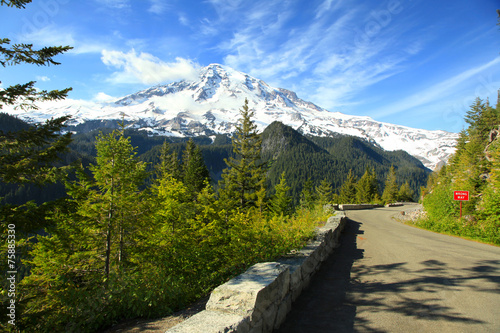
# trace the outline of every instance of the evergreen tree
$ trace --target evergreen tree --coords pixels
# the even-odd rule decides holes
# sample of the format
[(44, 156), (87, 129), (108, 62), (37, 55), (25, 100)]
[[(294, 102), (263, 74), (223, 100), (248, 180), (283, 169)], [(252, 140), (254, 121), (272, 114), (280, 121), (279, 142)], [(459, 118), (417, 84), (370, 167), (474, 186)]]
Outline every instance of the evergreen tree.
[(339, 198), (339, 203), (346, 204), (353, 204), (357, 202), (356, 199), (356, 178), (353, 174), (351, 169), (350, 169), (346, 179), (342, 185), (340, 189)]
[[(59, 179), (65, 174), (65, 170), (54, 167), (53, 163), (58, 160), (61, 153), (66, 151), (71, 139), (71, 133), (60, 136), (60, 132), (69, 117), (66, 116), (49, 120), (43, 125), (36, 126), (26, 130), (6, 133), (0, 132), (0, 180), (4, 182), (29, 183), (44, 184), (54, 182)], [(11, 46), (9, 38), (0, 38), (0, 63), (2, 67), (29, 64), (40, 66), (59, 65), (53, 57), (73, 49), (69, 46), (45, 47), (36, 51), (31, 44), (15, 44)], [(5, 105), (15, 105), (26, 110), (37, 109), (36, 102), (51, 100), (63, 100), (71, 89), (47, 91), (35, 88), (35, 80), (28, 83), (10, 86), (0, 90), (0, 110)], [(0, 5), (6, 5), (10, 7), (23, 8), (32, 1), (24, 0), (1, 0)]]
[(157, 200), (153, 204), (154, 219), (155, 223), (159, 225), (165, 237), (169, 238), (169, 234), (171, 236), (179, 232), (179, 230), (186, 226), (186, 222), (193, 211), (192, 205), (192, 198), (186, 186), (180, 181), (174, 178), (170, 173), (166, 173), (158, 180), (152, 189), (153, 197)]
[(313, 186), (313, 182), (310, 177), (304, 184), (301, 192), (300, 199), (300, 207), (304, 209), (308, 209), (309, 210), (313, 208), (316, 203), (316, 194), (314, 193)]
[(374, 201), (376, 196), (378, 193), (378, 187), (375, 170), (376, 169), (367, 167), (365, 172), (359, 180), (356, 185), (356, 198), (358, 203), (370, 203)]
[(413, 200), (413, 196), (414, 194), (410, 187), (408, 182), (404, 182), (406, 183), (402, 184), (399, 190), (398, 195), (398, 201), (407, 202), (412, 202)]
[(229, 209), (255, 207), (258, 200), (258, 192), (262, 189), (265, 182), (265, 176), (264, 163), (261, 162), (261, 148), (262, 140), (260, 136), (256, 131), (257, 127), (252, 119), (254, 112), (249, 109), (248, 100), (245, 100), (245, 104), (240, 111), (241, 117), (239, 123), (236, 127), (235, 135), (232, 139), (233, 152), (236, 154), (237, 158), (224, 159), (228, 167), (223, 170), (222, 179), (219, 183), (220, 187), (219, 193), (221, 200), (227, 204)]
[(480, 215), (484, 223), (483, 229), (490, 239), (496, 244), (500, 244), (500, 141), (498, 138), (488, 147), (488, 151), (492, 165), (491, 171), (487, 186), (483, 193), (482, 202), (480, 206)]
[(105, 236), (105, 261), (104, 266), (105, 276), (108, 277), (113, 265), (119, 266), (125, 259), (125, 241), (126, 233), (135, 228), (134, 221), (140, 213), (136, 204), (140, 202), (139, 197), (139, 187), (144, 181), (146, 176), (145, 163), (139, 162), (129, 139), (125, 137), (123, 130), (114, 131), (108, 135), (100, 135), (96, 143), (97, 155), (96, 164), (89, 166), (94, 178), (88, 199), (80, 203), (80, 213), (90, 219), (95, 221)]
[(316, 189), (316, 194), (318, 199), (318, 203), (322, 205), (328, 204), (332, 202), (333, 196), (333, 192), (332, 187), (330, 182), (329, 182), (325, 179), (323, 179), (320, 183), (320, 184)]
[(290, 189), (286, 182), (285, 175), (285, 171), (281, 175), (279, 184), (275, 185), (275, 193), (271, 200), (269, 204), (269, 208), (273, 215), (278, 216), (282, 216), (280, 215), (286, 216), (290, 214), (292, 198), (290, 197), (288, 193)]
[[(477, 98), (466, 115), (465, 120), (469, 126), (461, 132), (457, 142), (455, 154), (450, 158), (448, 166), (444, 166), (438, 173), (434, 173), (429, 179), (427, 186), (423, 191), (423, 203), (429, 217), (429, 225), (431, 229), (439, 231), (444, 230), (462, 235), (466, 235), (483, 239), (496, 244), (500, 244), (499, 219), (498, 172), (498, 140), (495, 136), (496, 130), (500, 125), (499, 113), (500, 109), (500, 95), (495, 108), (491, 107), (488, 101), (484, 102)], [(469, 201), (463, 202), (463, 214), (472, 216), (476, 219), (474, 223), (466, 223), (457, 220), (458, 214), (458, 203), (452, 199), (454, 190), (464, 190), (469, 191)]]
[[(0, 38), (0, 63), (3, 67), (24, 64), (30, 64), (39, 66), (60, 65), (54, 59), (55, 56), (67, 52), (73, 48), (69, 46), (57, 46), (45, 47), (39, 50), (34, 50), (32, 44), (15, 44), (9, 47), (11, 41), (7, 38)], [(67, 88), (63, 90), (56, 90), (50, 91), (40, 90), (35, 88), (35, 80), (24, 84), (19, 84), (0, 90), (0, 109), (5, 105), (16, 105), (24, 109), (37, 109), (35, 102), (42, 101), (64, 99), (72, 88)], [(0, 5), (6, 5), (10, 7), (25, 8), (25, 5), (31, 2), (27, 0), (1, 0)]]
[(170, 173), (170, 174), (174, 173), (170, 170), (168, 162), (169, 162), (170, 151), (170, 147), (168, 141), (164, 141), (161, 148), (160, 153), (160, 158), (159, 163), (155, 164), (155, 173), (156, 179), (160, 179), (163, 175)]
[(203, 157), (199, 148), (191, 138), (188, 142), (184, 151), (182, 160), (183, 182), (187, 189), (190, 197), (195, 200), (198, 194), (210, 181), (210, 177), (209, 172), (204, 162)]
[(179, 161), (178, 154), (175, 152), (173, 152), (168, 156), (167, 161), (167, 168), (174, 179), (181, 181), (182, 181), (183, 176), (182, 171), (182, 167)]
[[(122, 130), (106, 135), (100, 134), (96, 143), (97, 155), (96, 164), (90, 166), (91, 175), (87, 174), (81, 167), (78, 171), (78, 181), (67, 182), (67, 191), (70, 197), (64, 204), (58, 205), (48, 217), (55, 222), (47, 235), (39, 236), (30, 254), (31, 272), (20, 284), (25, 296), (21, 300), (24, 309), (22, 325), (30, 330), (44, 326), (44, 331), (52, 327), (56, 331), (66, 330), (81, 331), (80, 326), (88, 322), (89, 316), (95, 321), (99, 322), (97, 313), (106, 309), (110, 311), (109, 304), (116, 303), (112, 296), (127, 288), (123, 283), (129, 271), (144, 261), (136, 259), (137, 234), (147, 229), (145, 222), (150, 220), (148, 216), (148, 204), (139, 188), (146, 178), (145, 164), (138, 161), (128, 138), (125, 138)], [(73, 329), (65, 320), (79, 323)]]
[(382, 196), (382, 200), (386, 203), (392, 203), (397, 201), (398, 199), (398, 192), (399, 187), (396, 180), (396, 175), (394, 166), (391, 165), (391, 167), (387, 175), (385, 183), (385, 187)]
[(71, 141), (71, 132), (61, 136), (59, 133), (64, 126), (69, 117), (60, 117), (60, 118), (48, 120), (45, 124), (33, 126), (27, 130), (4, 133), (0, 131), (0, 181), (7, 183), (32, 183), (40, 185), (44, 185), (48, 183), (53, 183), (64, 178), (68, 170), (68, 167), (56, 167), (55, 163), (60, 160), (61, 154), (68, 151), (68, 146)]

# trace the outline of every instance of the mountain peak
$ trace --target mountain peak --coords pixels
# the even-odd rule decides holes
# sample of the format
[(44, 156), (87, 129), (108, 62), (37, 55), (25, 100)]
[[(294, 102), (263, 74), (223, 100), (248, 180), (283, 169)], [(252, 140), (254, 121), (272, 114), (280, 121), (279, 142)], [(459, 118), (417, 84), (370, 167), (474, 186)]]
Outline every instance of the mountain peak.
[(135, 127), (145, 131), (152, 135), (189, 136), (224, 134), (233, 133), (239, 117), (239, 111), (247, 98), (250, 108), (254, 110), (257, 128), (261, 131), (268, 125), (275, 121), (281, 122), (304, 134), (319, 136), (334, 136), (340, 134), (356, 136), (377, 144), (387, 150), (404, 150), (420, 159), (427, 167), (432, 168), (439, 163), (446, 160), (453, 151), (457, 134), (440, 131), (428, 131), (374, 121), (369, 117), (352, 116), (326, 110), (310, 102), (300, 99), (295, 92), (285, 89), (272, 87), (263, 81), (224, 65), (214, 63), (200, 69), (199, 79), (195, 81), (181, 81), (155, 86), (121, 98), (113, 103), (101, 103), (67, 100), (56, 103), (41, 103), (39, 110), (28, 114), (12, 108), (5, 111), (33, 123), (40, 122), (50, 118), (71, 114), (74, 126), (90, 120), (121, 120), (122, 116)]

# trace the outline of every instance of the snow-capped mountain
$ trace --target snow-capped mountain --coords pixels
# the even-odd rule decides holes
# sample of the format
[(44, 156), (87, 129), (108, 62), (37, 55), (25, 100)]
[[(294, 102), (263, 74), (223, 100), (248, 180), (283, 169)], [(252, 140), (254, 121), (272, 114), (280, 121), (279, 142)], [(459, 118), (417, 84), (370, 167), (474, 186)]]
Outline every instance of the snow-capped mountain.
[(249, 102), (249, 107), (254, 110), (256, 123), (260, 131), (276, 120), (292, 127), (305, 134), (328, 136), (338, 133), (360, 137), (375, 143), (387, 150), (404, 150), (421, 160), (425, 166), (432, 169), (440, 163), (446, 161), (454, 149), (457, 134), (443, 131), (429, 131), (375, 121), (371, 117), (352, 116), (326, 110), (312, 103), (299, 99), (293, 91), (271, 87), (263, 81), (219, 64), (213, 64), (201, 69), (198, 81), (182, 81), (153, 87), (124, 97), (112, 102), (104, 103), (70, 100), (40, 103), (39, 110), (27, 112), (10, 109), (2, 110), (31, 122), (41, 122), (49, 118), (70, 114), (74, 125), (93, 120), (123, 119), (135, 122), (133, 126), (153, 134), (173, 136), (185, 136), (210, 135), (233, 132), (240, 116), (239, 112), (246, 97)]

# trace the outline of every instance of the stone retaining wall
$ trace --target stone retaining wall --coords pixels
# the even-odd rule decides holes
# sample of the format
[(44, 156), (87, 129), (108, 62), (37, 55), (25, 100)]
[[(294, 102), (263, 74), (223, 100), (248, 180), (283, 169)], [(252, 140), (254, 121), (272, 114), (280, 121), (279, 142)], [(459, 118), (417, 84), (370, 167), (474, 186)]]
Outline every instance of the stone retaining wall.
[(258, 263), (250, 268), (244, 273), (214, 289), (207, 304), (206, 309), (167, 331), (171, 333), (216, 333), (220, 332), (257, 333), (263, 333), (270, 332), (279, 327), (292, 307), (292, 303), (308, 285), (312, 276), (340, 243), (339, 238), (346, 222), (345, 212), (338, 212), (335, 216), (330, 217), (324, 227), (318, 229), (315, 238), (299, 251), (287, 255), (274, 262)]
[(370, 209), (374, 208), (383, 207), (383, 205), (375, 204), (340, 204), (339, 206), (338, 204), (338, 209), (342, 211), (349, 210), (357, 210)]

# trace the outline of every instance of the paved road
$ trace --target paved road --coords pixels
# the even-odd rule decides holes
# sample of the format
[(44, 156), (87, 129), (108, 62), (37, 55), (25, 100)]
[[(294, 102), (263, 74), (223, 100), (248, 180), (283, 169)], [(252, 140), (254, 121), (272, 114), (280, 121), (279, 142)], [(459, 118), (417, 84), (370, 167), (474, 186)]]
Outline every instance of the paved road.
[(394, 221), (391, 217), (400, 211), (414, 209), (416, 206), (406, 205), (405, 207), (383, 208), (372, 210), (348, 212), (349, 221), (342, 237), (342, 244), (322, 266), (311, 281), (310, 287), (297, 299), (285, 322), (277, 332), (283, 333), (304, 332), (453, 332), (500, 332), (500, 248), (417, 229)]

